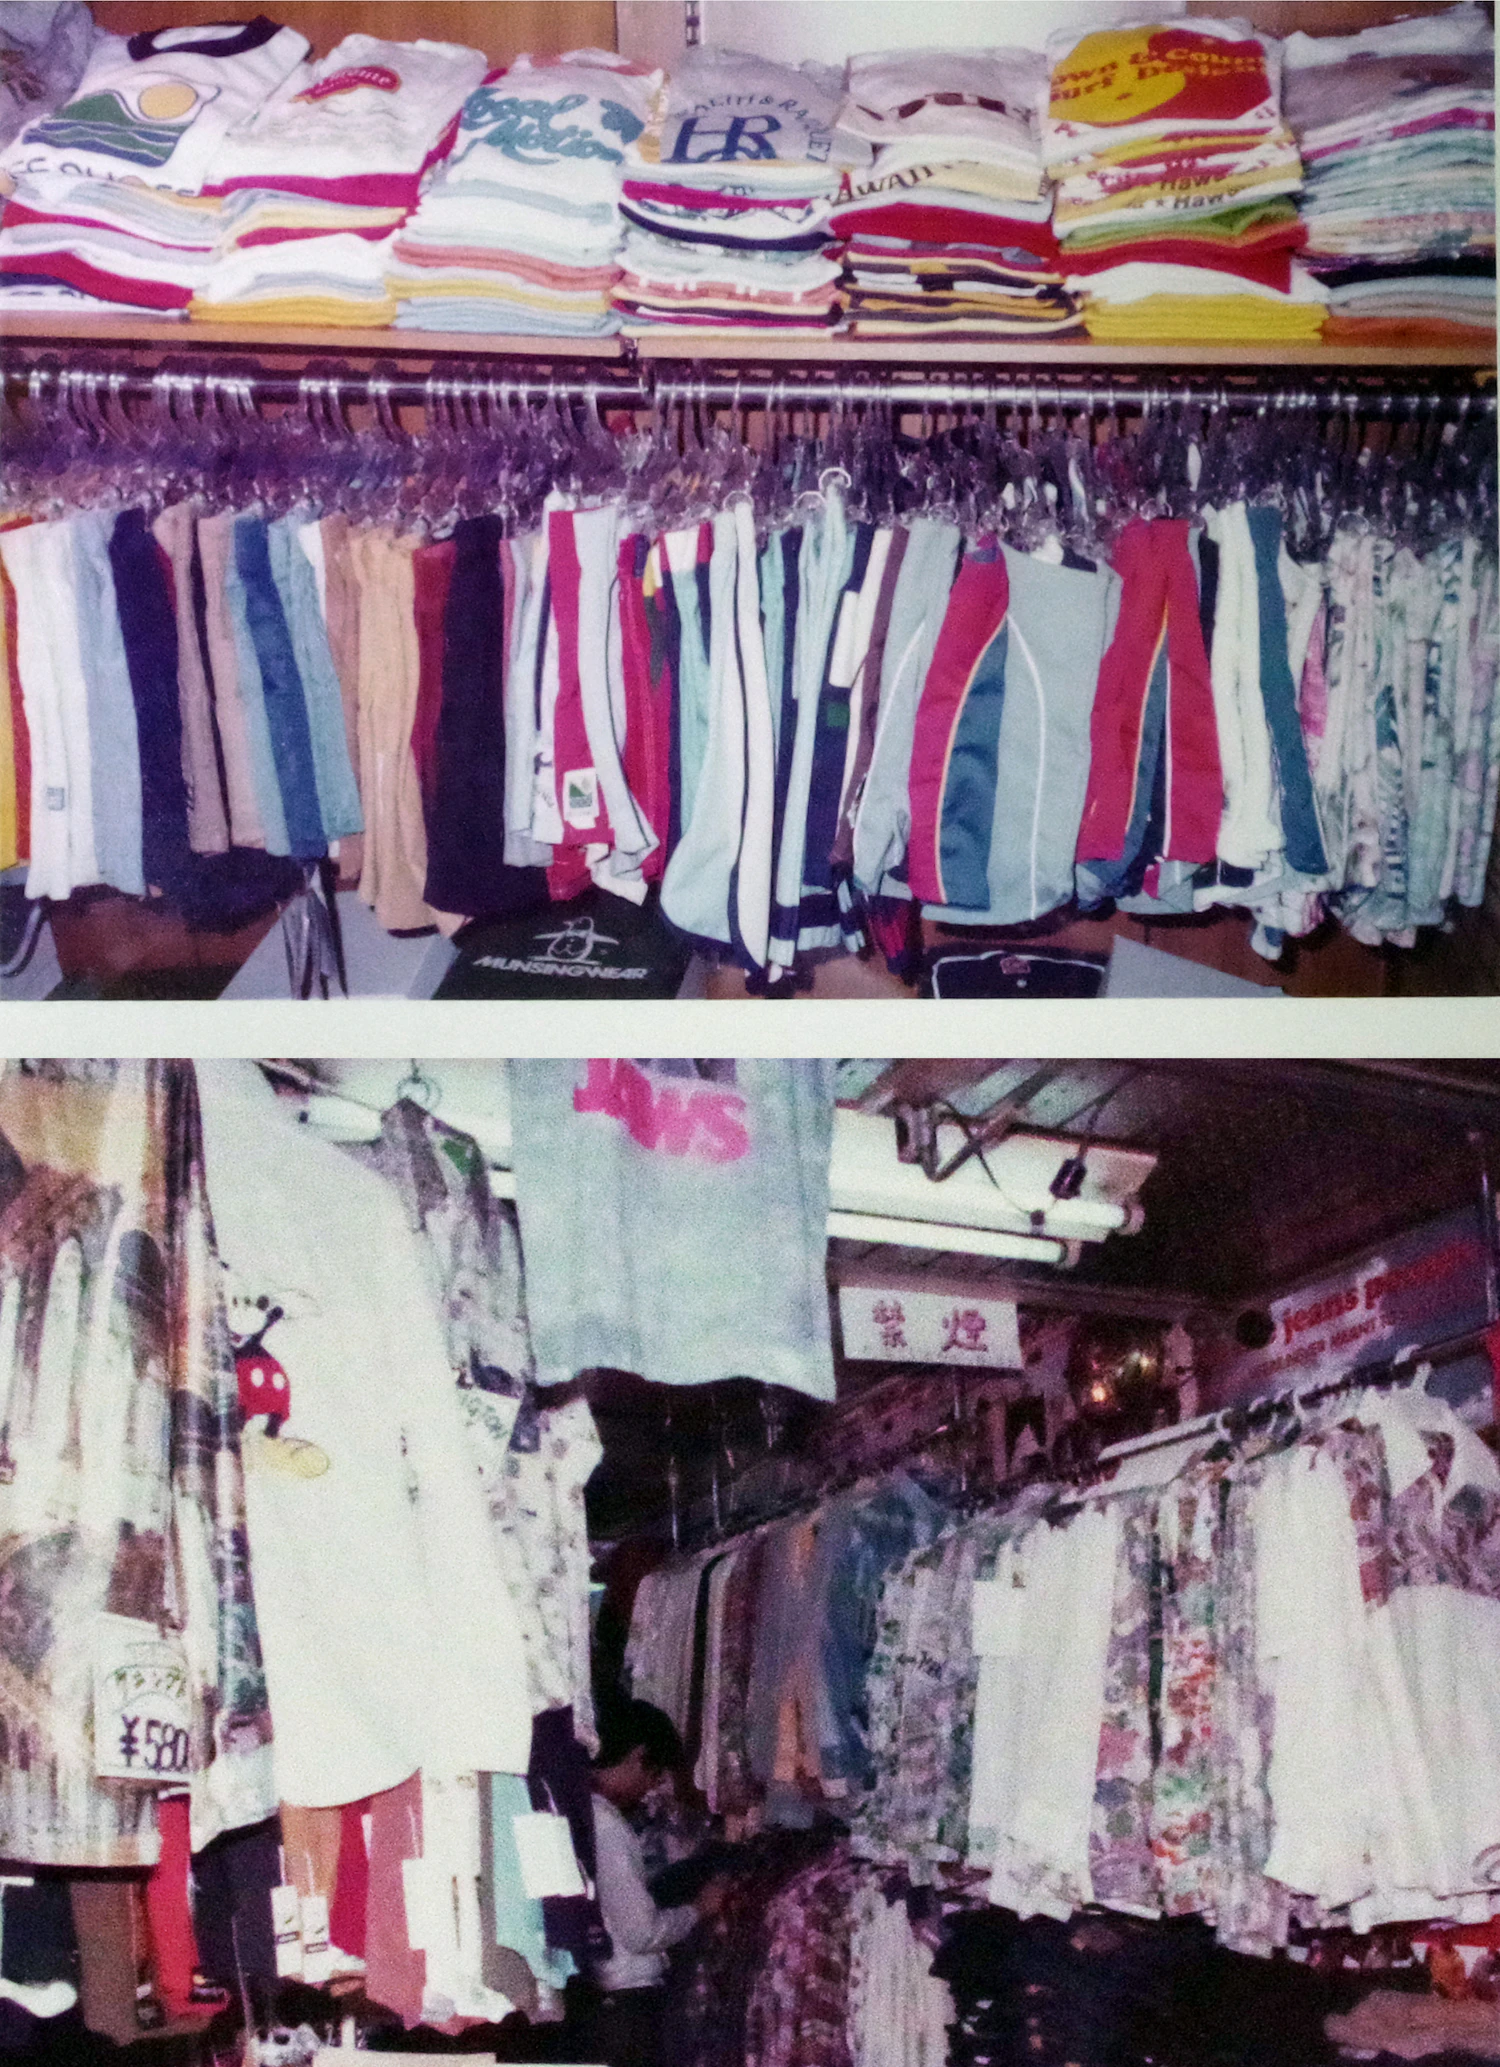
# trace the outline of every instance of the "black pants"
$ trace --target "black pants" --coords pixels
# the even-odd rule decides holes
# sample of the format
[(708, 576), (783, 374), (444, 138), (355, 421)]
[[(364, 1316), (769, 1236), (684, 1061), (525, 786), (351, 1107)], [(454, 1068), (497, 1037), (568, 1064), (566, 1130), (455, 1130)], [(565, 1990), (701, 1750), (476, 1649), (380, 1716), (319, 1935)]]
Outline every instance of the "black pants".
[(595, 1997), (587, 2010), (581, 2035), (587, 2049), (578, 2057), (595, 2067), (663, 2067), (661, 2044), (665, 1991), (661, 1986), (604, 1993)]

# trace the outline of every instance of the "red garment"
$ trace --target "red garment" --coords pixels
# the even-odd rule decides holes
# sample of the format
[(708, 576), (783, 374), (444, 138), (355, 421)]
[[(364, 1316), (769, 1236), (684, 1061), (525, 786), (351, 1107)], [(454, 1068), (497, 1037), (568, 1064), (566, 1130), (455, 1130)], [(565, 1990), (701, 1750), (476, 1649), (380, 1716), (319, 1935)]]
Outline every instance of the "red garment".
[(715, 215), (751, 212), (773, 205), (778, 211), (810, 208), (818, 197), (777, 194), (772, 204), (762, 195), (748, 195), (729, 188), (714, 190), (665, 182), (626, 179), (621, 190), (625, 199), (653, 201), (659, 204), (703, 211), (712, 211)]
[[(235, 249), (244, 249), (308, 239), (329, 234), (327, 226), (320, 224), (299, 228), (265, 228), (247, 233), (235, 239)], [(362, 237), (369, 241), (381, 241), (390, 235), (392, 225), (388, 222), (384, 224), (349, 228), (339, 233)]]
[(26, 275), (65, 284), (102, 299), (162, 311), (185, 309), (192, 298), (191, 288), (115, 274), (89, 264), (74, 253), (62, 250), (43, 254), (6, 253), (5, 270), (8, 275)]
[(671, 803), (670, 766), (674, 687), (666, 653), (661, 653), (659, 671), (653, 676), (650, 632), (644, 593), (644, 565), (650, 541), (641, 535), (624, 539), (619, 547), (618, 566), (626, 724), (623, 770), (632, 795), (659, 842), (641, 865), (645, 881), (658, 881), (664, 872)]
[[(28, 726), (25, 713), (17, 649), (18, 634), (16, 600), (12, 585), (0, 565), (0, 607), (3, 613), (12, 722), (16, 791), (16, 835), (18, 859), (30, 859), (31, 761)], [(7, 524), (0, 529), (20, 528), (14, 524)]]
[[(421, 174), (392, 173), (354, 175), (324, 179), (284, 174), (275, 177), (274, 190), (354, 205), (403, 208), (408, 211), (415, 207), (420, 195)], [(266, 189), (268, 182), (263, 174), (249, 174), (204, 187), (204, 194), (221, 197), (244, 188)]]
[(862, 234), (930, 243), (938, 246), (961, 245), (1022, 249), (1048, 259), (1055, 268), (1059, 261), (1059, 249), (1050, 224), (1015, 220), (996, 214), (906, 201), (874, 203), (866, 207), (839, 209), (833, 223), (840, 237)]
[(408, 2029), (421, 2021), (426, 1954), (412, 1950), (408, 1940), (401, 1860), (422, 1856), (422, 1795), (420, 1774), (414, 1774), (402, 1784), (370, 1797), (371, 1834), (368, 1859), (368, 1889), (365, 1955), (367, 1965), (366, 1990), (369, 1999), (400, 2014)]
[(614, 838), (586, 730), (579, 667), (579, 601), (581, 572), (571, 512), (553, 511), (548, 518), (549, 570), (553, 615), (558, 641), (559, 690), (555, 709), (553, 762), (563, 846), (614, 845)]
[(1110, 28), (1084, 36), (1053, 69), (1048, 110), (1053, 121), (1084, 122), (1106, 128), (1154, 117), (1182, 125), (1236, 121), (1251, 117), (1268, 129), (1275, 115), (1266, 49), (1253, 37), (1238, 41), (1204, 32), (1189, 23), (1160, 25), (1148, 18), (1146, 24), (1126, 29)]
[(1496, 332), (1493, 324), (1470, 324), (1433, 318), (1359, 317), (1333, 311), (1329, 313), (1321, 339), (1326, 344), (1343, 343), (1393, 348), (1416, 351), (1428, 346), (1453, 345), (1494, 354)]
[(1150, 685), (1159, 659), (1164, 652), (1168, 669), (1165, 751), (1167, 757), (1166, 808), (1160, 859), (1200, 862), (1214, 860), (1224, 801), (1209, 664), (1200, 621), (1197, 582), (1188, 547), (1188, 523), (1180, 520), (1134, 518), (1126, 527), (1113, 556), (1123, 584), (1116, 631), (1102, 663), (1091, 725), (1091, 767), (1077, 851), (1079, 860), (1122, 859), (1136, 798)]
[(361, 1958), (366, 1954), (369, 1890), (369, 1862), (364, 1829), (365, 1818), (371, 1808), (370, 1797), (343, 1805), (337, 1869), (329, 1922), (330, 1942), (341, 1950)]
[(1065, 252), (1064, 264), (1067, 275), (1089, 275), (1131, 262), (1193, 266), (1226, 277), (1225, 292), (1233, 292), (1232, 280), (1244, 279), (1283, 293), (1289, 292), (1293, 275), (1289, 249), (1241, 252), (1213, 247), (1199, 241), (1165, 238), (1146, 240), (1131, 240), (1108, 249), (1075, 254)]
[(1450, 1945), (1477, 1947), (1500, 1950), (1500, 1917), (1492, 1917), (1487, 1923), (1457, 1927), (1441, 1920), (1431, 1925), (1406, 1927), (1414, 1938), (1431, 1938)]
[(190, 2007), (198, 1954), (191, 1915), (189, 1885), (190, 1867), (189, 1799), (185, 1793), (159, 1797), (157, 1815), (161, 1846), (158, 1860), (145, 1889), (156, 1988), (169, 2013), (178, 2014)]
[(548, 897), (552, 903), (565, 903), (587, 891), (592, 885), (592, 878), (584, 850), (578, 846), (554, 847), (554, 859), (547, 869)]
[[(20, 225), (62, 226), (116, 232), (117, 225), (88, 214), (35, 208), (27, 205), (13, 196), (4, 205), (4, 224), (7, 229)], [(146, 249), (202, 257), (204, 250), (203, 244), (181, 244), (158, 238), (142, 238), (141, 243)]]
[[(960, 894), (945, 876), (945, 830), (951, 834), (970, 797), (966, 786), (956, 798), (952, 787), (956, 749), (967, 730), (964, 720), (979, 708), (973, 692), (984, 694), (983, 664), (1007, 616), (1010, 584), (1002, 552), (992, 548), (992, 556), (976, 553), (966, 556), (954, 584), (918, 704), (908, 780), (911, 818), (908, 879), (914, 899), (945, 906)], [(987, 846), (990, 826), (972, 828)], [(958, 756), (961, 768), (969, 758), (961, 751)]]
[(441, 708), (445, 617), (455, 552), (452, 540), (417, 547), (412, 557), (415, 589), (415, 616), (419, 654), (419, 686), (411, 742), (425, 808), (431, 804), (436, 780), (436, 735)]

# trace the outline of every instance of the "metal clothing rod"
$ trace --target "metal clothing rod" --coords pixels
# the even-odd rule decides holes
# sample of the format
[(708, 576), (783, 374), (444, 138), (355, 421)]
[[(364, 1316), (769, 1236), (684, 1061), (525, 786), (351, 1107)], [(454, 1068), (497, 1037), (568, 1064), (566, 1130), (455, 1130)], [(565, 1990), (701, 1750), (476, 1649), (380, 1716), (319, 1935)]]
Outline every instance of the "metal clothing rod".
[(1272, 1417), (1278, 1409), (1307, 1407), (1333, 1397), (1370, 1388), (1409, 1383), (1426, 1367), (1453, 1362), (1486, 1348), (1487, 1329), (1472, 1329), (1430, 1345), (1412, 1345), (1392, 1358), (1357, 1367), (1340, 1378), (1304, 1389), (1294, 1388), (1199, 1417), (1165, 1430), (1110, 1445), (1101, 1451), (1098, 1462), (1105, 1463), (1195, 1440), (1214, 1431), (1225, 1432)]
[(991, 406), (1088, 409), (1160, 408), (1185, 400), (1237, 412), (1332, 412), (1389, 415), (1399, 411), (1428, 414), (1441, 405), (1464, 417), (1471, 410), (1495, 415), (1496, 397), (1460, 391), (1335, 388), (1232, 388), (1189, 375), (1169, 386), (1036, 379), (955, 381), (951, 377), (807, 381), (656, 378), (651, 391), (658, 404), (691, 404), (727, 408), (818, 407), (878, 402), (900, 408)]
[(39, 365), (4, 369), (5, 393), (34, 401), (74, 396), (79, 402), (156, 401), (173, 413), (200, 413), (204, 403), (223, 403), (247, 413), (260, 404), (316, 406), (320, 412), (363, 404), (387, 411), (403, 407), (441, 408), (454, 403), (539, 403), (552, 399), (626, 408), (649, 407), (649, 397), (637, 379), (614, 381), (594, 375), (490, 374), (395, 376), (383, 372), (355, 373), (344, 369), (298, 373), (265, 370), (131, 369), (119, 367)]
[(324, 364), (298, 372), (245, 367), (139, 369), (115, 364), (63, 364), (47, 359), (3, 368), (5, 394), (32, 400), (72, 399), (82, 412), (93, 403), (154, 401), (176, 416), (199, 416), (207, 406), (248, 414), (261, 404), (316, 409), (326, 422), (350, 406), (372, 406), (382, 416), (406, 406), (440, 413), (457, 407), (575, 401), (592, 406), (636, 409), (696, 405), (713, 409), (813, 408), (878, 403), (899, 410), (999, 407), (1082, 410), (1161, 409), (1188, 402), (1237, 413), (1341, 413), (1375, 418), (1496, 415), (1496, 396), (1445, 383), (1424, 389), (1332, 386), (1234, 386), (1189, 372), (1165, 385), (1094, 379), (887, 377), (874, 374), (850, 380), (661, 376), (642, 363), (614, 379), (597, 368), (542, 373), (532, 366), (499, 372), (461, 366), (423, 375), (362, 372)]

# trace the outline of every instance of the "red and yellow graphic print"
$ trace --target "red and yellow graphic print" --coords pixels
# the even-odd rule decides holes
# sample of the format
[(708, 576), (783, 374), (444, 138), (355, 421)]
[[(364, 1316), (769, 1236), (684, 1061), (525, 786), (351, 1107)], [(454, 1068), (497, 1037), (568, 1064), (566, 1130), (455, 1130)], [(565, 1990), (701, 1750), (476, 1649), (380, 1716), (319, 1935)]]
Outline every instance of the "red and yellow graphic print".
[(1257, 40), (1228, 41), (1185, 26), (1157, 26), (1103, 30), (1086, 36), (1053, 71), (1049, 111), (1053, 120), (1111, 126), (1168, 118), (1190, 123), (1238, 121), (1266, 102), (1268, 127), (1276, 120), (1265, 53)]

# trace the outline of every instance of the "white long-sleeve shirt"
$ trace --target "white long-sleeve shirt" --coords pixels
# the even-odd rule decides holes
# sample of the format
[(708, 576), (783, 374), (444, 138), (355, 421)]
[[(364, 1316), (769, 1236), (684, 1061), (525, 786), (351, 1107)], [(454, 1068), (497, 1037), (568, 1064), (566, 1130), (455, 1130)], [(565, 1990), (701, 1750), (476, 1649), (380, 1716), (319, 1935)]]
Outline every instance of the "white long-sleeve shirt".
[(603, 1920), (613, 1945), (613, 1956), (598, 1967), (597, 1980), (609, 1992), (658, 1986), (665, 1972), (667, 1950), (687, 1936), (698, 1919), (694, 1904), (662, 1910), (653, 1900), (647, 1887), (641, 1842), (614, 1803), (596, 1793), (594, 1799), (597, 1889)]
[(259, 1629), (276, 1723), (272, 1762), (281, 1800), (316, 1808), (396, 1786), (415, 1770), (524, 1772), (532, 1725), (520, 1619), (498, 1558), (479, 1476), (466, 1442), (456, 1381), (437, 1305), (395, 1189), (299, 1125), (249, 1061), (208, 1060), (197, 1066), (208, 1187), (226, 1294), (241, 1314), (283, 1308), (268, 1342), (291, 1385), (283, 1438), (323, 1467), (311, 1477), (270, 1469), (256, 1450), (247, 1459), (245, 1497)]

